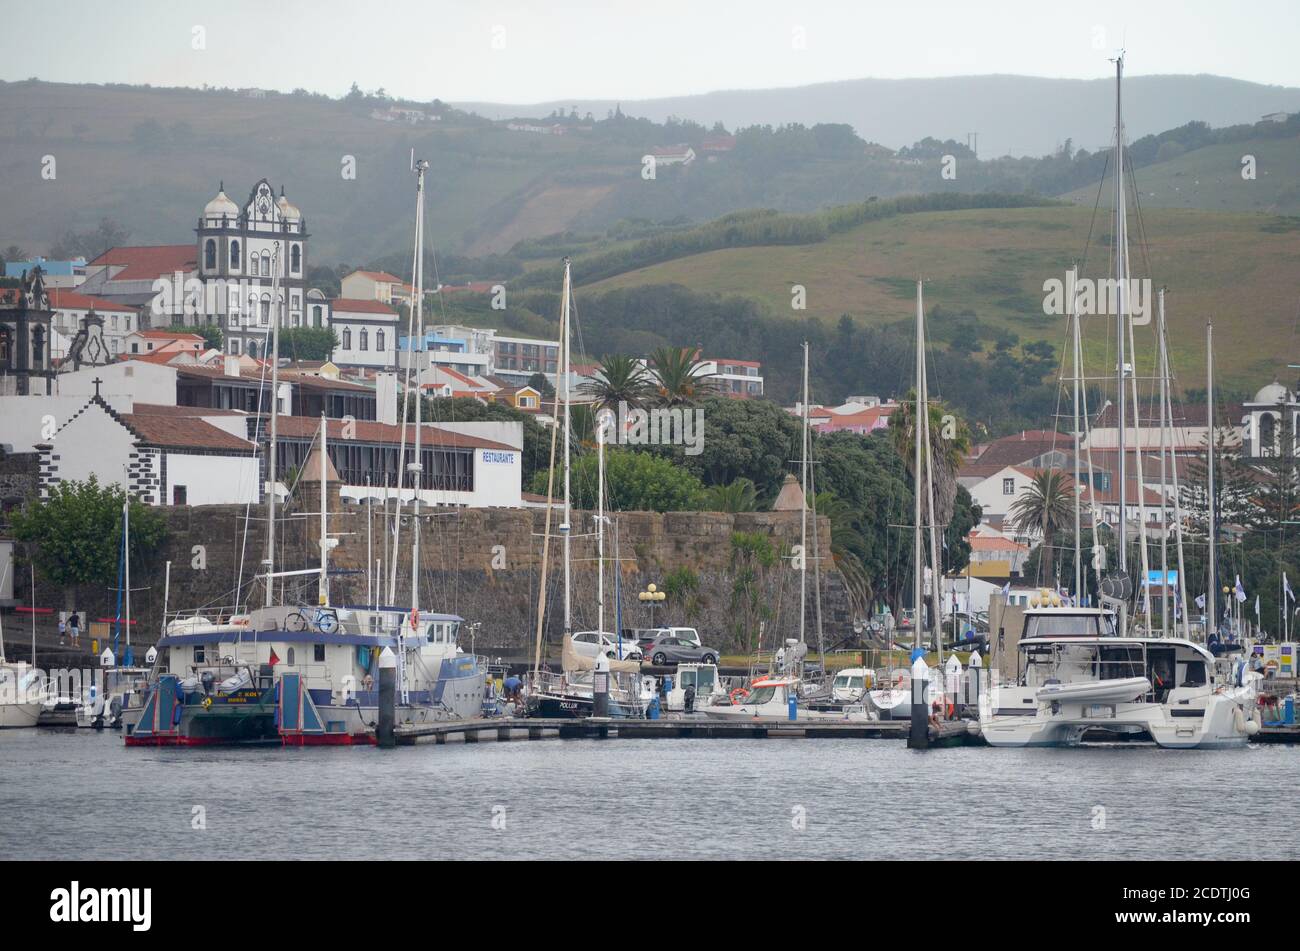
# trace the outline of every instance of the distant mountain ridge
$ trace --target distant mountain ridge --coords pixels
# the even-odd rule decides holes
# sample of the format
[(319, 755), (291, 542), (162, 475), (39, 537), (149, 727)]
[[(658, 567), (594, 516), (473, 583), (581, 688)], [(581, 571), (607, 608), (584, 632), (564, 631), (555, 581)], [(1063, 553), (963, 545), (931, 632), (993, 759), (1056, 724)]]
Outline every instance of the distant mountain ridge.
[[(754, 125), (849, 123), (863, 139), (897, 149), (929, 136), (965, 141), (967, 133), (977, 132), (980, 156), (1042, 156), (1070, 138), (1076, 146), (1096, 150), (1113, 137), (1114, 79), (1072, 80), (1003, 74), (993, 75), (897, 80), (868, 78), (762, 90), (724, 90), (695, 95), (631, 101), (574, 99), (525, 105), (464, 102), (454, 105), (489, 118), (543, 117), (558, 109), (602, 116), (618, 106), (627, 114), (661, 122), (672, 116), (711, 125), (719, 120), (730, 129)], [(1125, 78), (1125, 119), (1128, 138), (1135, 139), (1199, 119), (1215, 127), (1252, 122), (1271, 112), (1300, 112), (1300, 88), (1265, 85), (1213, 75), (1134, 75)]]

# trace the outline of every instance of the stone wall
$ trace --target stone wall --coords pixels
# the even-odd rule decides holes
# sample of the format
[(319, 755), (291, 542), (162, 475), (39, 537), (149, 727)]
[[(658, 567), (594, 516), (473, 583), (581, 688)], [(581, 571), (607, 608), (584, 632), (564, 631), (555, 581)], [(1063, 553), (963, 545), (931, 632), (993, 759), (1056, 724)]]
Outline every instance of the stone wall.
[[(765, 646), (798, 633), (799, 577), (788, 556), (799, 539), (799, 513), (635, 513), (616, 514), (623, 627), (650, 627), (650, 612), (636, 597), (651, 581), (664, 588), (671, 573), (686, 568), (698, 586), (671, 597), (655, 610), (655, 622), (697, 626), (708, 642), (726, 648), (756, 643), (762, 617)], [(474, 634), (476, 648), (526, 648), (534, 640), (545, 511), (532, 509), (439, 509), (422, 513), (420, 602), (482, 624)], [(163, 507), (172, 527), (167, 549), (131, 571), (136, 640), (150, 643), (160, 629), (166, 561), (171, 560), (170, 610), (200, 609), (215, 616), (235, 606), (236, 577), (250, 578), (260, 570), (265, 544), (265, 509), (236, 506)], [(340, 539), (331, 556), (331, 599), (335, 604), (367, 602), (376, 559), (384, 563), (380, 602), (387, 602), (387, 566), (382, 511), (340, 502), (332, 491), (330, 529)], [(317, 564), (318, 495), (308, 488), (278, 522), (278, 570), (310, 569)], [(572, 607), (574, 629), (596, 627), (596, 544), (592, 514), (574, 512)], [(738, 590), (731, 538), (735, 531), (759, 533), (783, 556), (773, 567), (756, 569), (750, 583)], [(822, 573), (823, 622), (828, 646), (848, 632), (852, 620), (842, 578), (826, 556)], [(556, 511), (548, 572), (547, 639), (555, 644), (562, 626), (562, 551)], [(84, 590), (69, 596), (39, 584), (38, 603), (74, 606), (92, 618), (114, 616), (114, 592)], [(410, 603), (410, 518), (401, 529), (395, 600), (398, 605)], [(607, 584), (606, 630), (614, 630), (614, 525), (606, 532)], [(316, 577), (285, 579), (285, 597), (315, 603)], [(807, 640), (816, 645), (813, 576), (809, 569)], [(259, 585), (246, 583), (240, 600), (260, 604), (265, 597)], [(822, 539), (829, 538), (829, 525), (822, 518)]]

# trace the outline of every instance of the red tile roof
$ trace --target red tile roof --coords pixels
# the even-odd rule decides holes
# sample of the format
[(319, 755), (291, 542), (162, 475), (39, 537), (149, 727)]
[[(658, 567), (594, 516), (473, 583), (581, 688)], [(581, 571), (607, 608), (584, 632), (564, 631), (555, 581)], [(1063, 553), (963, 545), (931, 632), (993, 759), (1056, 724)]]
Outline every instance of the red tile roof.
[(389, 315), (394, 315), (398, 313), (394, 308), (380, 301), (376, 300), (338, 298), (330, 301), (331, 308), (334, 313), (375, 313)]
[(85, 310), (93, 309), (98, 312), (105, 311), (137, 313), (138, 308), (128, 306), (109, 300), (93, 296), (80, 294), (66, 288), (50, 288), (48, 291), (52, 307), (56, 309)]
[[(518, 452), (517, 448), (503, 443), (443, 430), (428, 424), (423, 424), (421, 437), (422, 445), (428, 447), (451, 448), (479, 448)], [(351, 437), (353, 441), (390, 444), (400, 444), (402, 435), (402, 426), (368, 421), (355, 421)], [(310, 438), (318, 432), (321, 419), (313, 417), (280, 416), (277, 423), (278, 435), (289, 438)], [(346, 423), (342, 420), (326, 419), (328, 438), (342, 440)], [(412, 445), (416, 430), (415, 424), (407, 424), (407, 444)]]
[(146, 444), (160, 447), (201, 449), (251, 454), (255, 448), (251, 442), (237, 437), (198, 418), (130, 413), (119, 415), (122, 422)]
[(140, 403), (133, 403), (133, 415), (140, 416), (204, 417), (223, 416), (244, 416), (249, 415), (239, 410), (223, 409), (216, 409), (201, 407)]
[(115, 281), (152, 280), (178, 271), (187, 272), (197, 269), (197, 254), (195, 245), (164, 245), (160, 246), (124, 246), (111, 248), (90, 262), (88, 266), (107, 265), (125, 268), (111, 279)]
[(369, 278), (378, 282), (395, 283), (403, 283), (401, 279), (387, 272), (382, 271), (356, 270), (344, 278), (353, 276), (358, 274)]
[[(178, 365), (176, 368), (179, 375), (212, 379), (240, 379), (250, 382), (264, 382), (269, 386), (271, 377), (270, 370), (241, 369), (239, 377), (232, 377), (226, 374), (223, 366), (191, 365)], [(280, 381), (315, 389), (338, 390), (373, 393), (373, 388), (340, 380), (333, 380), (305, 373), (297, 373), (283, 369), (279, 373)]]

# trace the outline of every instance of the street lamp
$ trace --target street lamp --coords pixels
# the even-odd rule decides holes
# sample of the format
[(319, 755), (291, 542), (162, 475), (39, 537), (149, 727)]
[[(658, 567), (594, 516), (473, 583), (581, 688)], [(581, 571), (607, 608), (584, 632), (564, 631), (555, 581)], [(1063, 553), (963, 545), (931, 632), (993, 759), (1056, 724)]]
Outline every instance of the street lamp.
[(649, 606), (651, 619), (651, 627), (654, 628), (654, 611), (656, 604), (662, 603), (666, 598), (665, 592), (658, 590), (654, 583), (650, 583), (645, 590), (639, 592), (638, 599)]

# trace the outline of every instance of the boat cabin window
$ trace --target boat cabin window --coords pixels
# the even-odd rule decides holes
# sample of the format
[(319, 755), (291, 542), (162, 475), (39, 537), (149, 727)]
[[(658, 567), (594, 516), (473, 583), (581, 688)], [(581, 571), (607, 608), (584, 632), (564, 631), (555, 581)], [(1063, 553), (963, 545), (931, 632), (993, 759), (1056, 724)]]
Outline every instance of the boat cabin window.
[(313, 645), (314, 662), (319, 663), (323, 663), (325, 660), (325, 646), (322, 642), (317, 644)]
[(427, 642), (433, 644), (444, 643), (445, 639), (445, 634), (444, 625), (438, 622), (434, 622), (429, 624), (426, 630), (426, 638)]
[(1108, 636), (1114, 634), (1109, 617), (1100, 627), (1098, 623), (1099, 616), (1094, 614), (1031, 614), (1025, 618), (1024, 638), (1043, 637), (1063, 637), (1076, 636), (1085, 637)]
[(195, 664), (201, 664), (205, 662), (205, 645), (195, 645), (193, 648), (193, 660)]
[(842, 674), (837, 676), (834, 682), (834, 687), (845, 688), (861, 689), (865, 687), (864, 677), (851, 675)]
[(287, 654), (286, 663), (291, 666), (295, 664), (295, 649), (292, 647), (288, 647)]
[(1206, 667), (1203, 660), (1194, 660), (1179, 665), (1182, 674), (1179, 680), (1179, 687), (1194, 687), (1203, 686), (1207, 683), (1206, 676)]
[(757, 705), (767, 703), (774, 699), (777, 687), (772, 686), (765, 686), (753, 690), (744, 700), (744, 705)]
[(697, 692), (710, 692), (714, 689), (716, 672), (714, 668), (708, 667), (703, 668), (699, 668), (695, 671)]

